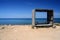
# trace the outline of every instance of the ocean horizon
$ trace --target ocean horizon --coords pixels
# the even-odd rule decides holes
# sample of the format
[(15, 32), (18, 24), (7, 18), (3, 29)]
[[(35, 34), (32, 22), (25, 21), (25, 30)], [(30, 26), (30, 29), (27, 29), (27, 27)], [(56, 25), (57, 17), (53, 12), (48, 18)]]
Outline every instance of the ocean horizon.
[[(0, 25), (5, 25), (5, 24), (7, 25), (11, 24), (12, 25), (23, 25), (28, 24), (26, 25), (31, 24), (32, 24), (32, 18), (0, 18)], [(47, 22), (47, 19), (45, 18), (36, 18), (36, 22), (43, 23)], [(60, 18), (54, 18), (54, 23), (60, 23)]]

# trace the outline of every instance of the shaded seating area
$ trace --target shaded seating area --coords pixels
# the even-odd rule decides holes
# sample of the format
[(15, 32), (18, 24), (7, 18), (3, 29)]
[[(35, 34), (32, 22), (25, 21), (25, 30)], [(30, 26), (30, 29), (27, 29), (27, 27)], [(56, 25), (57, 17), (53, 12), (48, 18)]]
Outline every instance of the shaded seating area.
[[(32, 28), (39, 26), (39, 27), (42, 26), (51, 27), (49, 26), (53, 27), (53, 10), (49, 9), (34, 9), (32, 12)], [(47, 12), (47, 22), (46, 23), (42, 23), (36, 22), (36, 12)]]

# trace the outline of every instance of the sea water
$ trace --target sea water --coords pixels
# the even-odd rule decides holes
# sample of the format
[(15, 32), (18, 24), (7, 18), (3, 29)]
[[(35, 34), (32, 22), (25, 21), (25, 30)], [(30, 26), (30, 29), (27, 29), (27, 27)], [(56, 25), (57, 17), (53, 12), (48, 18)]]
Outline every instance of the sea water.
[[(8, 24), (15, 25), (23, 25), (28, 24), (26, 25), (31, 24), (32, 24), (32, 18), (0, 18), (0, 25), (5, 24), (10, 25)], [(39, 18), (35, 20), (38, 22), (41, 23), (47, 22), (47, 19), (45, 18)], [(54, 18), (54, 23), (60, 23), (60, 18)]]

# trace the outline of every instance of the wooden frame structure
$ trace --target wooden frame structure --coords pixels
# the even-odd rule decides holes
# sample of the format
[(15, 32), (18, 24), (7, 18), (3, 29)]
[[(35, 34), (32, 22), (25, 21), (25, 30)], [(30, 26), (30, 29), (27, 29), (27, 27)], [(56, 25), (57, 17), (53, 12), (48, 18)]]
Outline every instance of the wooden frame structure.
[[(53, 10), (43, 9), (34, 9), (32, 12), (32, 28), (36, 27), (37, 26), (45, 26), (50, 27), (48, 26), (53, 26)], [(36, 12), (47, 12), (47, 23), (45, 24), (36, 24), (36, 19), (35, 21), (36, 15), (35, 11)]]

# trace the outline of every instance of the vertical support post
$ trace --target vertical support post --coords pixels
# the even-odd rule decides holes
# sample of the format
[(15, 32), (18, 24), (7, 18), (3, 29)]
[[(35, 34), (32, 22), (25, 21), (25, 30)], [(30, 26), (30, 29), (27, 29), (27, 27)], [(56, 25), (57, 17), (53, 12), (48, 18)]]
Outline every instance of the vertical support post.
[(35, 10), (33, 10), (32, 13), (32, 25), (34, 28), (35, 24)]
[(50, 16), (51, 20), (50, 18), (50, 24), (54, 25), (53, 24), (53, 10), (48, 13), (51, 14)]
[(48, 24), (52, 24), (53, 26), (53, 10), (49, 11), (47, 13), (47, 20)]
[(51, 23), (50, 22), (50, 13), (51, 12), (47, 11), (47, 24)]

